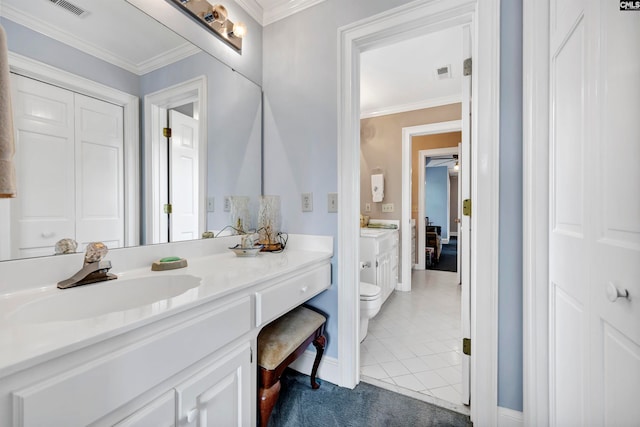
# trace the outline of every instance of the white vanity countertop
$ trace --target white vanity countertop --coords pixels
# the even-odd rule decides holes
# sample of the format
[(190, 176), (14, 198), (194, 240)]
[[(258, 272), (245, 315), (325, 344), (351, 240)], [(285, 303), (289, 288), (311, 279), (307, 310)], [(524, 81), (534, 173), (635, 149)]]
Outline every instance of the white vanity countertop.
[[(254, 257), (237, 257), (229, 251), (196, 258), (190, 257), (186, 268), (160, 272), (152, 272), (149, 267), (134, 269), (124, 272), (116, 272), (118, 279), (59, 291), (55, 285), (36, 288), (0, 295), (0, 378), (10, 374), (77, 349), (200, 305), (296, 271), (303, 271), (326, 262), (332, 257), (332, 251), (324, 247), (315, 247), (311, 251), (298, 246), (292, 248), (288, 247), (283, 253), (261, 253)], [(136, 285), (136, 279), (149, 277), (180, 276), (185, 280), (185, 275), (191, 275), (189, 286), (172, 289), (167, 292), (168, 296), (152, 297), (142, 287), (140, 292), (133, 291), (120, 293), (116, 290), (116, 296), (123, 295), (128, 299), (124, 306), (112, 311), (105, 307), (105, 302), (117, 286)], [(58, 306), (55, 300), (63, 295), (68, 302)], [(66, 303), (70, 310), (64, 309)]]

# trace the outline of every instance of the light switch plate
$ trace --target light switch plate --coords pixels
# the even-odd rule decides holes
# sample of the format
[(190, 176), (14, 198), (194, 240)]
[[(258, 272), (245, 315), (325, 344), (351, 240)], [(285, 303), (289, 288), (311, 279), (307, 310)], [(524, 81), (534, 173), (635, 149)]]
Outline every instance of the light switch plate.
[(382, 204), (382, 212), (385, 213), (389, 213), (394, 212), (394, 204), (392, 203), (384, 203), (386, 204)]
[(365, 206), (365, 212), (371, 212), (371, 203), (366, 203)]
[(208, 197), (207, 200), (207, 212), (214, 212), (215, 208), (215, 198), (213, 197)]
[(331, 213), (337, 213), (338, 211), (338, 197), (337, 193), (328, 193), (328, 212)]
[(313, 210), (313, 198), (312, 193), (302, 193), (301, 197), (302, 207), (302, 212), (312, 212)]
[(231, 208), (231, 205), (230, 196), (225, 196), (224, 199), (224, 212), (230, 212)]

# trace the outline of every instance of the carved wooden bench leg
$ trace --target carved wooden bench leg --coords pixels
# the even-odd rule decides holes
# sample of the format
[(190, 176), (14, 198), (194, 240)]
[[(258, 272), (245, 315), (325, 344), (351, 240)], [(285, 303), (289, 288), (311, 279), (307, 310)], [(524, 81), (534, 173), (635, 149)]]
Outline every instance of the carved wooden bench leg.
[(273, 380), (273, 372), (265, 372), (261, 372), (263, 382), (262, 383), (258, 394), (259, 400), (259, 404), (260, 426), (266, 427), (272, 411), (278, 399), (281, 386), (280, 378), (278, 376), (275, 383), (271, 384)]
[(323, 355), (326, 343), (326, 339), (323, 334), (314, 339), (313, 344), (316, 349), (316, 355), (312, 369), (311, 376), (311, 385), (312, 389), (317, 389), (321, 386), (316, 381), (316, 376), (320, 361)]

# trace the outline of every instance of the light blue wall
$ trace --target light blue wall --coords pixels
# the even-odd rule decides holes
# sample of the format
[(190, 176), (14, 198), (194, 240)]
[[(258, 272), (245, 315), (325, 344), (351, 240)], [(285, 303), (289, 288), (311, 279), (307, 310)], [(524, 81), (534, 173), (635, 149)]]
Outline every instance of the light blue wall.
[(208, 115), (207, 155), (208, 159), (207, 176), (207, 197), (214, 197), (215, 210), (207, 215), (207, 228), (211, 230), (219, 230), (230, 223), (230, 213), (223, 210), (224, 196), (239, 195), (251, 197), (254, 228), (257, 222), (258, 200), (261, 193), (261, 104), (262, 93), (261, 88), (206, 53), (202, 52), (144, 75), (140, 80), (140, 95), (142, 100), (145, 95), (205, 75), (207, 83)]
[(7, 41), (9, 51), (28, 57), (63, 70), (133, 95), (137, 95), (139, 91), (138, 82), (138, 76), (130, 72), (78, 50), (4, 18), (0, 18), (0, 24), (4, 27), (7, 34)]
[(500, 82), (500, 183), (499, 260), (498, 353), (498, 405), (522, 412), (523, 406), (522, 323), (522, 250), (523, 246), (522, 231), (522, 0), (501, 1)]
[(432, 224), (441, 226), (441, 233), (442, 238), (448, 238), (447, 220), (448, 218), (448, 209), (449, 205), (447, 192), (448, 188), (448, 168), (444, 166), (442, 167), (426, 167), (425, 180), (425, 209), (426, 215)]
[[(337, 190), (337, 28), (409, 2), (400, 0), (328, 0), (302, 12), (265, 27), (263, 35), (264, 46), (265, 134), (265, 188), (267, 193), (276, 193), (282, 195), (283, 228), (292, 233), (308, 233), (332, 235), (337, 238), (337, 216), (326, 211), (326, 194)], [(501, 19), (505, 28), (501, 36), (503, 55), (501, 120), (503, 128), (501, 149), (508, 149), (503, 155), (512, 162), (500, 171), (501, 185), (499, 340), (499, 405), (518, 410), (522, 409), (522, 373), (521, 234), (521, 159), (518, 154), (521, 143), (520, 123), (521, 61), (521, 0), (504, 1), (502, 5)], [(312, 303), (329, 313), (327, 355), (337, 357), (337, 288), (335, 284)], [(314, 212), (302, 213), (300, 207), (300, 192), (314, 192)], [(337, 268), (335, 264), (333, 271), (335, 279)]]
[[(337, 214), (327, 212), (327, 192), (337, 192), (337, 28), (406, 3), (408, 0), (329, 0), (265, 27), (263, 32), (264, 50), (263, 87), (265, 94), (264, 114), (265, 194), (280, 194), (282, 206), (282, 229), (292, 233), (331, 235), (337, 241)], [(328, 342), (326, 355), (337, 358), (337, 300), (338, 290), (335, 282), (337, 267), (334, 255), (333, 286), (312, 301), (313, 305), (328, 313), (327, 332)], [(313, 192), (314, 212), (301, 212), (301, 192)], [(333, 249), (337, 256), (337, 246)]]

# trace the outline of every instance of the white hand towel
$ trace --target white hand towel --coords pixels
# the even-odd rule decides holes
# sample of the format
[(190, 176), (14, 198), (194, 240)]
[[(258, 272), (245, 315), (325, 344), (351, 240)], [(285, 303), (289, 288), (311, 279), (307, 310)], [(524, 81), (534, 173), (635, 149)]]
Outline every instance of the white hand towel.
[(384, 179), (383, 174), (375, 174), (371, 176), (372, 200), (374, 202), (382, 202), (384, 197)]
[(9, 68), (7, 53), (6, 33), (2, 27), (0, 27), (0, 198), (11, 198), (16, 196), (16, 187), (15, 168), (13, 160), (15, 152), (13, 118), (10, 96), (11, 92)]

